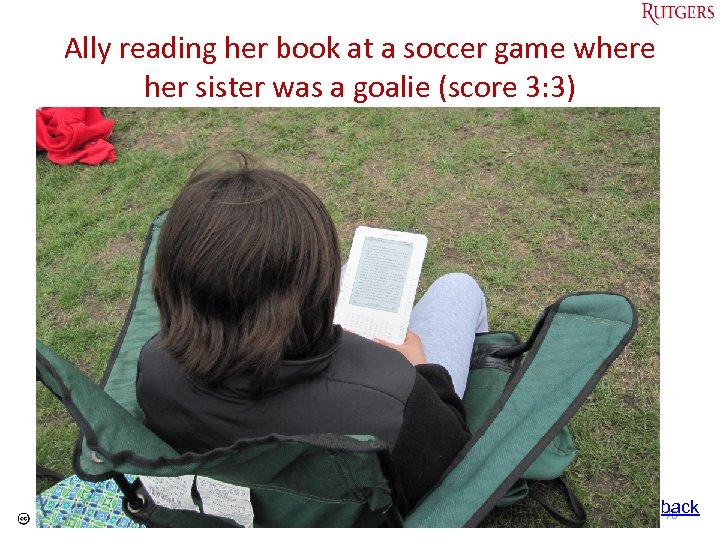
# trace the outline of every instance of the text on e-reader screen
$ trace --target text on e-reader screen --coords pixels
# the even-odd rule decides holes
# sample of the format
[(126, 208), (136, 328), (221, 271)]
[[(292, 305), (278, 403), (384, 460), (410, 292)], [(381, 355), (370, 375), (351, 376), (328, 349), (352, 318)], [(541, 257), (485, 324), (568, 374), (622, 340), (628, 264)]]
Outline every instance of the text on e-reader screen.
[(399, 309), (404, 287), (405, 279), (413, 249), (412, 243), (376, 238), (366, 238), (362, 250), (358, 268), (349, 302), (352, 305), (396, 313)]

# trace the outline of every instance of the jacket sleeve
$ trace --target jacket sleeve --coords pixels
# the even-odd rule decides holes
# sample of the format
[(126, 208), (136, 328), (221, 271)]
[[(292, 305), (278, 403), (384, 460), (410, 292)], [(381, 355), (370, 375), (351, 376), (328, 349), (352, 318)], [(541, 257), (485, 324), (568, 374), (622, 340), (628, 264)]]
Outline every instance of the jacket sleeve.
[(406, 404), (403, 423), (391, 455), (401, 484), (410, 509), (438, 482), (444, 472), (469, 439), (470, 434), (465, 421), (465, 412), (461, 400), (454, 391), (449, 374), (442, 366), (429, 364), (417, 368), (416, 381)]
[(457, 416), (464, 426), (466, 422), (466, 414), (462, 400), (455, 391), (450, 374), (445, 367), (438, 364), (422, 364), (415, 367), (418, 372), (430, 385), (435, 391), (439, 397)]

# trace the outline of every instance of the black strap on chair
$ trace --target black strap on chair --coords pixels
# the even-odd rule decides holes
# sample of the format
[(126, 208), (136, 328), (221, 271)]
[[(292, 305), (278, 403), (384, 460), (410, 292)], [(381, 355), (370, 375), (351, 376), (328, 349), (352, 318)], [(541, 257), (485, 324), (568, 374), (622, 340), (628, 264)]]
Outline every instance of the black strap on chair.
[(539, 503), (554, 519), (565, 526), (578, 528), (584, 526), (587, 519), (587, 515), (584, 506), (562, 478), (558, 478), (541, 484), (558, 486), (571, 508), (573, 513), (572, 517), (564, 515), (553, 505), (538, 493), (537, 489), (533, 489), (536, 484), (541, 483), (536, 481), (529, 481), (530, 490), (528, 496)]
[(145, 506), (148, 501), (146, 497), (139, 493), (142, 485), (138, 478), (131, 484), (121, 473), (113, 474), (113, 479), (116, 483), (123, 494), (126, 502), (130, 510), (134, 512), (138, 512)]
[(45, 467), (41, 465), (36, 464), (36, 477), (53, 479), (59, 481), (63, 480), (64, 476), (58, 472), (54, 470)]
[(540, 315), (530, 336), (526, 341), (513, 346), (504, 347), (492, 354), (498, 358), (512, 358), (520, 355), (530, 350), (536, 339), (543, 328), (543, 324), (547, 316), (547, 308)]

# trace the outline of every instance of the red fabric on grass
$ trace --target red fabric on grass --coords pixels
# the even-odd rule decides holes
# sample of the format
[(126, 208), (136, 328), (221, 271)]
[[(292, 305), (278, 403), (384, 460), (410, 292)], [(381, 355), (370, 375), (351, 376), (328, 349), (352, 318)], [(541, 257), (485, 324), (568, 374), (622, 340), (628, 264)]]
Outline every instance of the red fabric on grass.
[(95, 165), (104, 161), (113, 162), (116, 158), (113, 145), (105, 140), (111, 133), (115, 122), (102, 116), (101, 108), (59, 108), (49, 107), (36, 110), (36, 145), (38, 149), (46, 150), (48, 159), (59, 164), (68, 164), (76, 162)]

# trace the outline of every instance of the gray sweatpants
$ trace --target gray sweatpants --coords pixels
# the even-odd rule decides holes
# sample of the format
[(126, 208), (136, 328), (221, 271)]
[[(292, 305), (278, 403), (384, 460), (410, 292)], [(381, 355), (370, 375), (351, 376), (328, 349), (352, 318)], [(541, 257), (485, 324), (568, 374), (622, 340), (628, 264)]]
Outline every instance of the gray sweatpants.
[(465, 391), (475, 333), (488, 331), (487, 307), (484, 293), (475, 280), (470, 275), (459, 273), (450, 273), (442, 276), (431, 285), (413, 309), (408, 328), (419, 336), (423, 346), (427, 362), (443, 365), (448, 371), (451, 377), (457, 394), (462, 397)]

